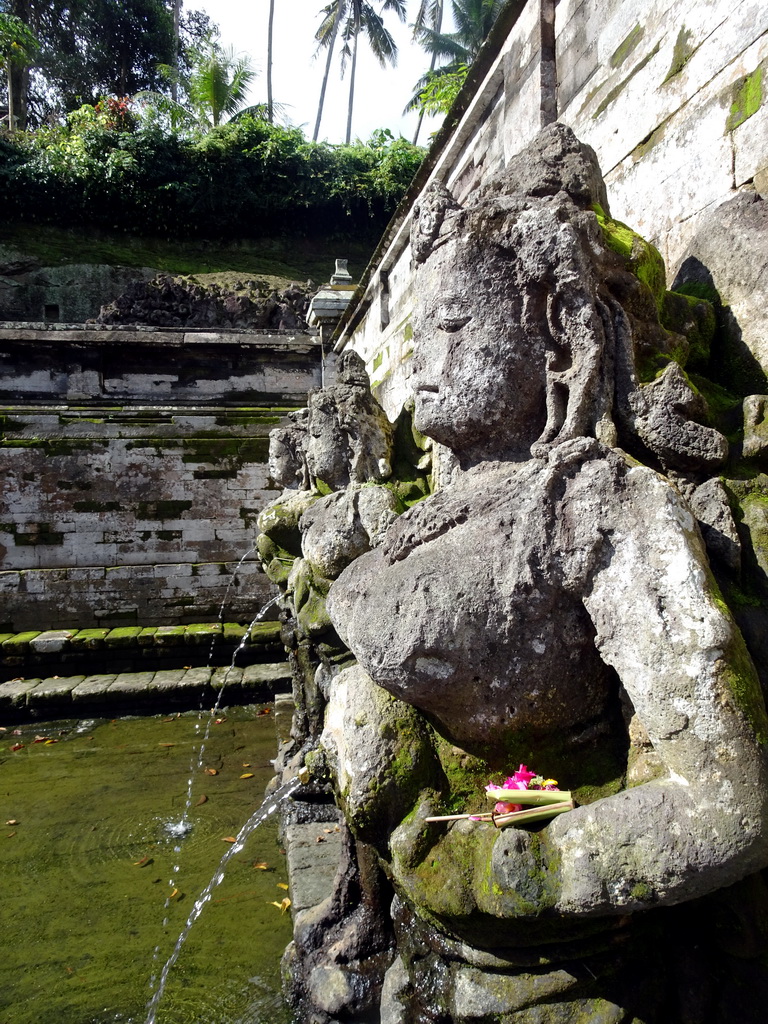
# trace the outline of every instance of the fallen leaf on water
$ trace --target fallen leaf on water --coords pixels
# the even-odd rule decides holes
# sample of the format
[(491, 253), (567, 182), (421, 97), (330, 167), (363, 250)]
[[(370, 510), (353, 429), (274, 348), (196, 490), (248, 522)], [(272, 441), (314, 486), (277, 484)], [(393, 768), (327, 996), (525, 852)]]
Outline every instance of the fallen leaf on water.
[(175, 887), (167, 899), (172, 900), (180, 895), (179, 889)]
[(287, 891), (289, 888), (288, 884), (284, 883), (276, 883), (278, 888), (280, 888)]
[(134, 866), (144, 867), (149, 865), (153, 863), (153, 859), (148, 856), (144, 856), (140, 861), (134, 862)]
[(7, 731), (7, 727), (0, 727), (0, 732), (5, 732)]
[(326, 842), (325, 838), (322, 836), (317, 836), (316, 839), (316, 843), (322, 843)]
[(25, 746), (23, 743), (19, 743), (15, 744), (10, 748), (12, 752), (17, 751), (21, 749)]
[(291, 906), (291, 902), (290, 898), (286, 897), (279, 903), (276, 901), (268, 901), (269, 903), (277, 908), (284, 914), (289, 907)]
[(218, 774), (218, 770), (213, 768), (205, 768), (204, 773), (210, 776), (215, 776)]
[(177, 744), (170, 742), (162, 742), (164, 743), (159, 743), (159, 746), (165, 748), (173, 747)]
[(243, 762), (242, 765), (242, 767), (249, 767), (252, 765), (248, 762)]
[(10, 819), (5, 821), (5, 825), (8, 826), (14, 826), (19, 824), (19, 821), (16, 819)]
[(206, 795), (202, 794), (196, 802), (194, 806), (200, 806), (206, 803), (208, 799)]
[(21, 729), (15, 729), (12, 731), (12, 735), (16, 736), (20, 736), (23, 734)]
[(222, 840), (223, 841), (230, 843), (234, 843), (237, 841), (235, 837), (230, 836), (226, 837), (223, 837)]
[(172, 718), (167, 718), (162, 720), (162, 723), (170, 723), (174, 721), (174, 719)]
[(240, 778), (243, 779), (247, 779), (252, 778), (254, 777), (254, 773), (248, 772), (241, 774)]
[(224, 717), (225, 718), (218, 718), (214, 721), (216, 725), (221, 724), (227, 721), (228, 720)]
[(40, 735), (36, 735), (33, 742), (36, 744), (39, 743), (45, 742), (48, 738), (48, 737)]
[(268, 870), (269, 866), (267, 862), (253, 862), (253, 868), (259, 870)]
[(51, 745), (59, 742), (59, 738), (47, 738), (45, 741), (44, 745)]
[(6, 834), (6, 838), (11, 838), (15, 836), (16, 835), (16, 831), (13, 831), (13, 832)]
[(262, 709), (257, 712), (257, 716), (262, 716), (270, 714), (271, 710), (270, 708), (264, 708), (266, 709)]

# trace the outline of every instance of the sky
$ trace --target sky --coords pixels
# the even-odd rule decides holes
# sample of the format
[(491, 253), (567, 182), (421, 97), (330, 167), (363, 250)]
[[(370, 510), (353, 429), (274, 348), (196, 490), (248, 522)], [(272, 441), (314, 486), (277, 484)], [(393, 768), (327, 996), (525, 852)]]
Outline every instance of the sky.
[[(285, 116), (291, 124), (302, 127), (309, 138), (313, 134), (327, 51), (314, 58), (316, 43), (313, 37), (321, 20), (319, 14), (329, 0), (276, 0), (273, 36), (273, 99), (285, 107)], [(399, 54), (397, 67), (381, 70), (366, 43), (362, 42), (359, 51), (351, 138), (366, 141), (377, 128), (385, 128), (412, 140), (417, 121), (415, 112), (403, 117), (402, 112), (417, 81), (429, 66), (429, 56), (411, 41), (411, 30), (391, 13), (385, 20), (398, 45)], [(221, 30), (220, 42), (226, 47), (233, 46), (237, 54), (249, 54), (259, 74), (252, 87), (250, 102), (265, 102), (267, 97), (266, 83), (268, 0), (186, 0), (183, 8), (204, 10)], [(338, 58), (334, 56), (324, 107), (319, 139), (333, 143), (344, 142), (346, 130), (349, 72), (340, 81)], [(428, 144), (428, 135), (439, 127), (439, 120), (426, 119), (419, 139), (420, 144)]]

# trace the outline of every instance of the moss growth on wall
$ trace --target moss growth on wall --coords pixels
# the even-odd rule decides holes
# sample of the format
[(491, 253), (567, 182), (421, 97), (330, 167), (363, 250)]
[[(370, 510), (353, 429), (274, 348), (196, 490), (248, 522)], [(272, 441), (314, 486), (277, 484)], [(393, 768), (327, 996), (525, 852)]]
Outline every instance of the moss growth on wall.
[(660, 43), (657, 43), (653, 50), (645, 56), (625, 78), (607, 94), (598, 106), (593, 115), (594, 120), (600, 117), (611, 104), (615, 101), (637, 74), (639, 74), (656, 55), (660, 48)]
[(732, 100), (726, 124), (726, 131), (732, 132), (760, 109), (763, 101), (763, 67), (758, 67), (754, 72), (738, 80), (732, 87)]
[(609, 60), (610, 67), (614, 69), (620, 67), (637, 47), (645, 34), (645, 28), (637, 23), (630, 32), (614, 51)]
[(690, 45), (691, 34), (687, 28), (683, 25), (679, 32), (674, 46), (672, 62), (662, 84), (666, 84), (673, 78), (681, 72), (698, 48)]

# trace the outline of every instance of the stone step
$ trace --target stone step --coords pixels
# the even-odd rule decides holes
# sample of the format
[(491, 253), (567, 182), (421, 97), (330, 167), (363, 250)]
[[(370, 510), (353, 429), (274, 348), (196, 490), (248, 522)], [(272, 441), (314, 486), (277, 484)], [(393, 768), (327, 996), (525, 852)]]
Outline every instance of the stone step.
[(92, 674), (103, 671), (126, 672), (141, 671), (149, 667), (176, 669), (203, 661), (218, 665), (230, 663), (234, 650), (240, 647), (239, 664), (261, 661), (283, 654), (279, 622), (269, 621), (248, 625), (218, 622), (171, 626), (33, 630), (17, 633), (0, 633), (0, 679), (33, 676)]
[(226, 704), (240, 704), (273, 699), (275, 694), (288, 692), (291, 687), (291, 671), (287, 662), (234, 667), (201, 668), (94, 674), (88, 675), (17, 678), (0, 684), (0, 716), (13, 721), (35, 718), (68, 717), (90, 714), (113, 714), (131, 711), (160, 712), (167, 708), (191, 707), (215, 703), (223, 688)]

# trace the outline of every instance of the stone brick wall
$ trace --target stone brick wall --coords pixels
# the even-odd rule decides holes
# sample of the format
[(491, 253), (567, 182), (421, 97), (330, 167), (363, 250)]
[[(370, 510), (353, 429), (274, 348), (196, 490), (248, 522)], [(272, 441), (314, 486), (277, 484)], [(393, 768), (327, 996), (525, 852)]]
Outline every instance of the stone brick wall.
[(248, 621), (272, 595), (271, 585), (252, 559), (234, 570), (253, 545), (255, 515), (274, 495), (267, 468), (269, 430), (306, 401), (307, 390), (321, 383), (321, 351), (312, 337), (222, 333), (218, 335), (150, 331), (34, 330), (0, 330), (0, 630), (202, 622), (217, 618), (223, 601), (226, 620)]

